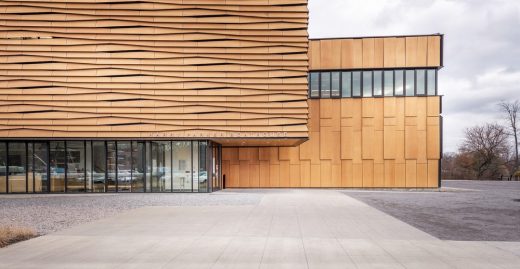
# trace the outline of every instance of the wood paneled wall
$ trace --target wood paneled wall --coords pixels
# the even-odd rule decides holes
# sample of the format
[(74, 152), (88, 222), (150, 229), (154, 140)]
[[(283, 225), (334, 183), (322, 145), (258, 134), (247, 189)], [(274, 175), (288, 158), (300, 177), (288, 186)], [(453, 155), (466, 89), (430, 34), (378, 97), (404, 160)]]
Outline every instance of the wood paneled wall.
[(386, 37), (366, 38), (333, 39), (311, 40), (309, 47), (309, 70), (342, 69), (380, 68), (429, 67), (437, 67), (441, 66), (441, 35), (432, 35), (430, 36)]
[(309, 99), (310, 115), (309, 127), (310, 131), (310, 140), (296, 147), (235, 147), (223, 149), (223, 173), (226, 177), (226, 187), (408, 187), (438, 187), (438, 174), (440, 154), (440, 108), (441, 96), (425, 97), (346, 98), (342, 99)]
[(12, 138), (23, 137), (64, 137), (109, 138), (139, 137), (144, 138), (165, 137), (258, 137), (257, 133), (269, 132), (282, 134), (284, 138), (291, 137), (308, 138), (307, 124), (308, 114), (307, 98), (308, 46), (307, 29), (308, 17), (307, 0), (256, 0), (240, 1), (218, 0), (172, 0), (112, 1), (78, 0), (73, 1), (43, 0), (22, 1), (4, 0), (0, 2), (0, 136)]

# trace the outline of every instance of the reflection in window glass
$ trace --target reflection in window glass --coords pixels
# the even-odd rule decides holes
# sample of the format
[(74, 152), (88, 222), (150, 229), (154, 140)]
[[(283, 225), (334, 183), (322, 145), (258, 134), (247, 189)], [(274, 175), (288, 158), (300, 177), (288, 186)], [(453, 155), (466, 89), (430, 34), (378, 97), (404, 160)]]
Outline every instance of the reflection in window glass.
[(395, 70), (394, 74), (395, 76), (395, 94), (396, 96), (400, 96), (404, 95), (404, 71), (402, 70)]
[(117, 190), (116, 186), (117, 182), (116, 173), (116, 161), (117, 157), (116, 150), (116, 143), (113, 141), (108, 141), (107, 144), (107, 178), (106, 182), (107, 186), (106, 192), (116, 192)]
[(67, 144), (67, 192), (85, 192), (85, 158), (86, 158), (83, 141), (68, 141)]
[(394, 75), (393, 71), (384, 71), (384, 96), (392, 96), (395, 94), (393, 93), (394, 87)]
[(51, 192), (65, 192), (65, 168), (66, 164), (65, 153), (65, 146), (63, 141), (50, 141), (50, 171), (51, 175), (50, 180)]
[(193, 169), (193, 192), (198, 192), (199, 182), (200, 182), (199, 173), (199, 143), (198, 141), (194, 141), (192, 142), (193, 146), (193, 159), (192, 157), (193, 163), (192, 165)]
[(310, 91), (311, 97), (319, 97), (319, 73), (317, 72), (314, 72), (310, 73), (310, 78), (309, 76), (310, 82), (309, 81), (310, 86)]
[(372, 95), (372, 71), (363, 71), (363, 97), (371, 97)]
[(199, 181), (199, 192), (207, 192), (208, 184), (208, 170), (206, 156), (207, 158), (207, 149), (208, 145), (207, 142), (202, 141), (198, 143), (200, 144), (199, 151), (199, 171), (198, 175)]
[(7, 144), (2, 142), (0, 142), (0, 193), (6, 193), (7, 191)]
[(93, 187), (92, 192), (105, 192), (105, 187), (106, 165), (106, 155), (105, 142), (101, 141), (93, 141), (92, 144), (92, 183)]
[(147, 141), (149, 142), (145, 142), (145, 147), (146, 155), (145, 160), (146, 164), (145, 183), (145, 192), (151, 192), (151, 176), (152, 172), (151, 159), (151, 142)]
[(345, 97), (351, 97), (352, 95), (352, 86), (351, 84), (352, 80), (351, 76), (351, 72), (342, 72), (341, 79), (342, 77), (342, 84), (341, 82), (342, 88), (342, 96)]
[(340, 97), (340, 72), (332, 72), (331, 75), (331, 93), (332, 97)]
[(32, 193), (34, 190), (34, 179), (33, 164), (32, 160), (33, 152), (33, 143), (29, 142), (27, 144), (27, 191), (27, 192)]
[(405, 92), (406, 96), (414, 96), (415, 94), (415, 74), (414, 70), (406, 70), (405, 75), (406, 75), (405, 80)]
[(173, 141), (173, 183), (174, 191), (187, 192), (191, 192), (192, 188), (191, 171), (191, 141)]
[(382, 71), (374, 71), (373, 74), (374, 80), (373, 84), (374, 92), (374, 96), (381, 96), (383, 95), (382, 82)]
[(356, 72), (352, 72), (352, 96), (356, 97), (360, 97), (361, 95), (361, 72), (357, 71)]
[(211, 156), (212, 172), (211, 177), (213, 190), (221, 189), (220, 188), (220, 184), (218, 167), (219, 169), (218, 160), (218, 148), (214, 145), (213, 144), (211, 148), (212, 150), (212, 158)]
[(329, 72), (325, 72), (321, 73), (321, 97), (324, 98), (330, 98), (331, 94), (330, 92), (331, 88), (331, 73)]
[(33, 154), (33, 158), (32, 162), (33, 164), (34, 184), (34, 188), (35, 192), (47, 192), (48, 190), (47, 186), (48, 182), (47, 177), (47, 162), (48, 164), (47, 156), (48, 158), (47, 143), (34, 143), (33, 145), (34, 149)]
[(433, 96), (437, 94), (436, 85), (436, 70), (434, 69), (431, 69), (427, 70), (427, 91), (428, 95), (432, 95)]
[(171, 143), (163, 141), (158, 141), (156, 142), (152, 142), (151, 147), (152, 145), (152, 179), (151, 177), (152, 183), (151, 184), (152, 192), (171, 192), (172, 188), (171, 183), (171, 177), (172, 173), (171, 164)]
[(416, 69), (416, 89), (417, 95), (425, 95), (426, 93), (426, 70), (422, 69), (418, 69), (417, 71)]
[(8, 191), (11, 193), (15, 193), (26, 192), (26, 152), (25, 143), (9, 142), (8, 145), (8, 181), (9, 179)]
[(118, 192), (131, 192), (131, 181), (132, 175), (131, 170), (132, 166), (131, 161), (131, 146), (130, 141), (117, 141), (117, 156), (118, 160), (117, 164)]
[(7, 176), (7, 155), (6, 157), (7, 152), (6, 143), (0, 142), (0, 193), (5, 193), (7, 192), (6, 188), (7, 184), (7, 179), (6, 174)]
[(132, 192), (144, 192), (145, 166), (145, 143), (141, 142), (133, 141), (132, 144), (132, 181), (131, 186)]
[(91, 192), (92, 190), (92, 174), (93, 176), (92, 169), (92, 142), (90, 141), (86, 141), (86, 167), (85, 165), (86, 173), (86, 190), (87, 192)]

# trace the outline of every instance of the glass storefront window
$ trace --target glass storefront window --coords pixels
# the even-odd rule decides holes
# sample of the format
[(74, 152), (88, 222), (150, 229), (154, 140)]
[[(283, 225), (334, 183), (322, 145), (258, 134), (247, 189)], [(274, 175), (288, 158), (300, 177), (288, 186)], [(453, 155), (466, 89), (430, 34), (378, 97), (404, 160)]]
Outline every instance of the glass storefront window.
[[(206, 192), (221, 188), (220, 169), (220, 147), (208, 141), (153, 141), (149, 142), (139, 141), (29, 141), (27, 142), (0, 142), (0, 193), (51, 192), (141, 192), (149, 191), (158, 192)], [(148, 184), (151, 190), (145, 189)], [(151, 181), (147, 179), (150, 174)]]
[(208, 143), (204, 141), (200, 141), (199, 144), (199, 175), (199, 192), (207, 192), (208, 190), (208, 174), (207, 153)]
[(6, 143), (4, 142), (0, 142), (0, 193), (6, 193), (7, 191), (7, 150)]
[(33, 143), (28, 142), (30, 143), (27, 143), (27, 159), (26, 157), (27, 163), (27, 192), (30, 193), (34, 192), (34, 172), (32, 159), (33, 153)]
[(92, 162), (93, 158), (92, 155), (92, 142), (90, 141), (86, 141), (86, 189), (87, 192), (92, 192), (92, 186), (93, 180), (92, 176), (93, 176), (92, 166)]
[(145, 161), (146, 165), (145, 182), (145, 192), (151, 192), (151, 177), (152, 173), (151, 158), (151, 142), (146, 142), (145, 147)]
[(217, 179), (218, 172), (217, 165), (217, 148), (213, 146), (211, 148), (212, 152), (211, 157), (212, 163), (211, 161), (212, 167), (212, 171), (211, 175), (212, 187), (214, 190), (217, 189), (219, 189), (219, 182)]
[(65, 141), (50, 141), (50, 175), (51, 173), (50, 182), (51, 192), (65, 192), (65, 172), (66, 166), (65, 151)]
[(105, 180), (106, 176), (106, 153), (105, 142), (101, 141), (93, 141), (92, 144), (92, 192), (105, 192), (106, 190)]
[(66, 171), (67, 175), (67, 192), (85, 192), (85, 160), (86, 158), (84, 141), (67, 141), (66, 144), (67, 148), (66, 152), (67, 158), (67, 167)]
[(193, 169), (192, 172), (193, 185), (192, 183), (193, 188), (193, 192), (198, 192), (200, 180), (199, 175), (199, 143), (198, 141), (194, 141), (193, 143), (192, 141), (192, 151), (193, 149), (192, 156), (193, 163), (192, 165)]
[(109, 192), (116, 192), (117, 190), (117, 178), (116, 174), (117, 172), (116, 165), (117, 165), (116, 161), (117, 157), (116, 142), (114, 141), (108, 141), (106, 145), (107, 145), (106, 154), (107, 152), (106, 159), (107, 176), (106, 179), (106, 191)]
[(151, 143), (152, 149), (152, 180), (151, 184), (152, 192), (163, 192), (168, 191), (169, 193), (172, 189), (171, 184), (171, 176), (172, 172), (171, 165), (171, 142), (156, 141)]
[(131, 151), (131, 141), (117, 141), (117, 180), (118, 180), (117, 184), (118, 192), (131, 192), (132, 169), (131, 156), (132, 152)]
[(47, 174), (48, 154), (47, 143), (39, 143), (37, 142), (32, 144), (34, 149), (32, 157), (34, 184), (34, 192), (48, 192), (48, 179)]
[(133, 141), (132, 144), (132, 182), (131, 186), (132, 192), (144, 192), (145, 184), (145, 143), (141, 142)]
[(8, 189), (9, 193), (17, 193), (26, 192), (26, 174), (27, 170), (26, 163), (26, 147), (25, 143), (17, 142), (8, 142), (8, 182), (9, 180)]
[(191, 141), (173, 141), (173, 146), (172, 150), (173, 154), (173, 183), (174, 191), (181, 192), (192, 192), (192, 178), (191, 173), (192, 166), (191, 162), (192, 158), (191, 153)]

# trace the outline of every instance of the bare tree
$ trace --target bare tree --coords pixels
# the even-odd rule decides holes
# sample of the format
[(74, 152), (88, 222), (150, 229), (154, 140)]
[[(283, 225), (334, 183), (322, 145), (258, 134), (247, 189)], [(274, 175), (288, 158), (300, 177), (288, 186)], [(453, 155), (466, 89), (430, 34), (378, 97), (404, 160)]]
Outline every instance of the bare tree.
[(464, 143), (459, 150), (461, 154), (467, 156), (464, 167), (470, 171), (474, 171), (474, 175), (477, 179), (494, 178), (503, 175), (504, 170), (509, 151), (508, 144), (508, 134), (503, 126), (496, 124), (491, 124), (487, 124), (473, 127), (466, 130), (466, 135)]
[(520, 101), (516, 100), (511, 102), (502, 102), (498, 105), (506, 118), (508, 122), (508, 129), (510, 130), (509, 135), (513, 137), (514, 145), (514, 152), (515, 156), (513, 169), (513, 173), (517, 172), (520, 168), (519, 152), (520, 120)]

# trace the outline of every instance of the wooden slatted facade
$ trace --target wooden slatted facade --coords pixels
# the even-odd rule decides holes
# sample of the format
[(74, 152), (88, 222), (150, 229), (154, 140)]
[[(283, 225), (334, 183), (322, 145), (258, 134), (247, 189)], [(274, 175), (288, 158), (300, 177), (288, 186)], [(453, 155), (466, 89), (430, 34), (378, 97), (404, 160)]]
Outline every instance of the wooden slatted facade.
[(222, 172), (226, 179), (226, 187), (438, 187), (439, 165), (441, 146), (441, 96), (323, 99), (308, 99), (308, 71), (413, 68), (440, 68), (442, 64), (442, 35), (308, 40), (307, 29), (308, 19), (307, 0), (112, 0), (108, 1), (92, 0), (0, 0), (0, 137), (4, 140), (108, 140), (149, 140), (206, 139), (222, 144)]
[[(426, 96), (422, 97), (382, 97), (327, 99), (309, 99), (310, 116), (309, 123), (310, 140), (297, 147), (228, 147), (223, 149), (223, 173), (226, 177), (226, 187), (246, 188), (265, 187), (309, 187), (313, 188), (328, 187), (434, 188), (439, 186), (439, 167), (441, 155), (441, 96)], [(309, 61), (310, 70), (331, 70), (375, 68), (440, 68), (442, 64), (442, 37), (439, 35), (422, 36), (310, 40)]]
[(109, 1), (89, 0), (42, 0), (20, 1), (0, 0), (0, 138), (132, 138), (136, 139), (189, 138), (214, 138), (222, 142), (251, 138), (252, 144), (261, 144), (267, 137), (271, 144), (290, 145), (304, 141), (308, 136), (307, 74), (308, 70), (308, 40), (307, 33), (308, 13), (306, 0), (147, 0), (133, 1), (113, 0)]

